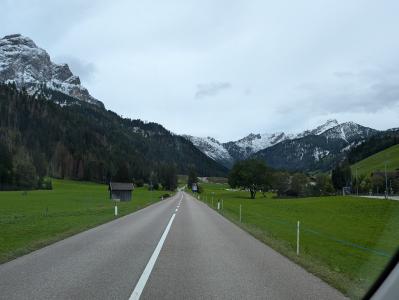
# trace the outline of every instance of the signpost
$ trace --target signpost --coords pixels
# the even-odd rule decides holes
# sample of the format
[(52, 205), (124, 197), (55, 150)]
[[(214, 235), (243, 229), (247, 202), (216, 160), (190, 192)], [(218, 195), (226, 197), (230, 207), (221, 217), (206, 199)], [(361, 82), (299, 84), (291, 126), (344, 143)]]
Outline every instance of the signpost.
[(296, 254), (299, 255), (299, 242), (300, 226), (300, 221), (298, 221), (297, 224), (297, 245)]
[(114, 216), (118, 216), (118, 209), (117, 202), (121, 201), (118, 199), (114, 199)]

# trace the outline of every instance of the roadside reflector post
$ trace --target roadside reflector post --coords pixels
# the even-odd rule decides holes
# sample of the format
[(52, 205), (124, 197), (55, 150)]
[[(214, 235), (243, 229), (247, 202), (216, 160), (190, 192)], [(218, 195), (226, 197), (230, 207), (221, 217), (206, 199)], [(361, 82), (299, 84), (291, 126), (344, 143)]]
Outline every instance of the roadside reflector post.
[(114, 215), (117, 216), (118, 214), (118, 208), (115, 202)]
[(297, 224), (297, 247), (296, 252), (298, 256), (299, 254), (299, 244), (300, 228), (300, 221), (298, 221)]
[(241, 224), (242, 220), (242, 206), (240, 203), (239, 214), (239, 221)]
[(220, 199), (218, 199), (217, 206), (217, 210), (220, 210)]

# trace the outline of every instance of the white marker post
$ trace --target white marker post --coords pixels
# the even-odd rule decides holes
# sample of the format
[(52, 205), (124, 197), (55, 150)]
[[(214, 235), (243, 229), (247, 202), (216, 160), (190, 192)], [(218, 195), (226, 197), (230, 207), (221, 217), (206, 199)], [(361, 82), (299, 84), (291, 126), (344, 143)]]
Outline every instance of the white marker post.
[(116, 204), (115, 203), (114, 214), (116, 217), (118, 214), (118, 208)]
[(300, 227), (300, 221), (298, 221), (297, 224), (297, 248), (296, 250), (298, 256), (299, 254), (299, 243)]
[(240, 203), (239, 216), (239, 220), (241, 224), (242, 221), (242, 206)]

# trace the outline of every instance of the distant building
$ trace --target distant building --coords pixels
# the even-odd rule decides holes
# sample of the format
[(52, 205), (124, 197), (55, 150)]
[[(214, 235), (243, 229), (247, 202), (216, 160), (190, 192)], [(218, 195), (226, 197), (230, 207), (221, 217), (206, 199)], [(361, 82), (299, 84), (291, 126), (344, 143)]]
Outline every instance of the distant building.
[(130, 201), (132, 198), (132, 192), (134, 189), (134, 187), (133, 183), (126, 183), (110, 182), (109, 185), (110, 200)]

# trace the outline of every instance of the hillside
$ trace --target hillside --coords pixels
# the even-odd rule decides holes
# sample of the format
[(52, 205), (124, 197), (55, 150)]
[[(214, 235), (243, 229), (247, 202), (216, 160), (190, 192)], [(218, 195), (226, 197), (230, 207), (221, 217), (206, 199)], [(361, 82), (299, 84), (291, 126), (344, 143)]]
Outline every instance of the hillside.
[(130, 178), (147, 180), (152, 172), (158, 173), (162, 172), (165, 165), (175, 166), (177, 172), (186, 174), (192, 165), (200, 176), (222, 176), (226, 173), (226, 169), (199, 151), (193, 144), (182, 137), (173, 134), (157, 123), (146, 123), (140, 120), (124, 119), (113, 112), (96, 105), (81, 101), (76, 102), (73, 98), (64, 95), (65, 101), (61, 106), (41, 95), (30, 96), (24, 90), (20, 91), (12, 84), (0, 84), (0, 145), (11, 153), (14, 163), (25, 162), (32, 164), (39, 175), (47, 174), (60, 178), (84, 179), (104, 182), (121, 172)]
[(385, 167), (385, 162), (387, 162), (387, 171), (393, 171), (399, 168), (399, 144), (397, 144), (377, 153), (366, 158), (356, 163), (351, 166), (353, 175), (357, 169), (359, 175), (364, 175), (368, 176), (375, 171), (384, 171)]
[(330, 169), (338, 161), (342, 160), (345, 156), (346, 152), (363, 141), (378, 133), (378, 131), (352, 122), (346, 122), (333, 127), (323, 132), (316, 134), (310, 134), (300, 138), (292, 139), (283, 141), (273, 146), (255, 153), (252, 157), (264, 160), (270, 166), (277, 169), (293, 170), (297, 171), (311, 171), (320, 170), (325, 171)]
[(348, 153), (348, 160), (351, 165), (362, 160), (367, 158), (372, 155), (384, 150), (392, 146), (399, 144), (399, 128), (395, 128), (384, 131), (372, 136), (368, 139), (351, 149)]

